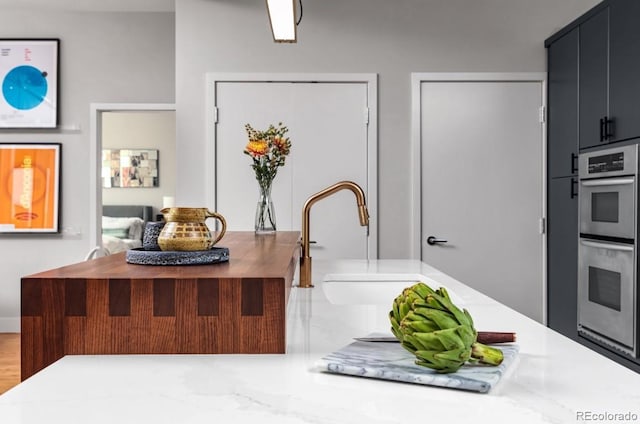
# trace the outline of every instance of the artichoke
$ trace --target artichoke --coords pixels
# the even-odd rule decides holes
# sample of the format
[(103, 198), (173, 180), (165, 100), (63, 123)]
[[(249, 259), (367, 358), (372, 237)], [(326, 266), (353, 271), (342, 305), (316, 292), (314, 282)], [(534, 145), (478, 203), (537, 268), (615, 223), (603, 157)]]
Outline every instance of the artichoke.
[(477, 332), (474, 327), (472, 318), (467, 310), (461, 310), (453, 304), (445, 288), (441, 287), (435, 291), (424, 283), (420, 282), (412, 286), (405, 288), (401, 294), (394, 299), (393, 307), (389, 314), (392, 332), (404, 348), (416, 356), (415, 364), (433, 369), (440, 373), (448, 373), (455, 372), (468, 361), (491, 365), (499, 365), (504, 358), (501, 350), (477, 342)]

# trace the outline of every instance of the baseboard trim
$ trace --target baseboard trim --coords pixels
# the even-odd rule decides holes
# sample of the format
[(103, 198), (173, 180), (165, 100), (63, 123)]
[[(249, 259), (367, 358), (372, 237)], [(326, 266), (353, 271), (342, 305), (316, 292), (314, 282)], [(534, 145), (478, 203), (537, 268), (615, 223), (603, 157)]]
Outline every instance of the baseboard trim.
[(0, 317), (0, 333), (16, 333), (20, 332), (20, 318), (14, 317)]

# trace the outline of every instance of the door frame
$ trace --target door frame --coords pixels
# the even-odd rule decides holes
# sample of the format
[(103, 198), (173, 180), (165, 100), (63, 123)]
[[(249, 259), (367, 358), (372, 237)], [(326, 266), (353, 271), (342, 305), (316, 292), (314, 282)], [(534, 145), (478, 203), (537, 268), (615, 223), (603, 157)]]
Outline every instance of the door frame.
[(102, 180), (101, 176), (102, 164), (102, 112), (125, 111), (175, 111), (176, 107), (174, 103), (90, 103), (90, 156), (89, 207), (89, 241), (90, 249), (102, 247), (101, 235), (102, 197)]
[(207, 162), (214, 165), (205, 167), (205, 180), (206, 204), (210, 204), (217, 208), (216, 186), (217, 182), (216, 161), (216, 151), (217, 135), (216, 128), (218, 115), (216, 89), (218, 83), (234, 83), (257, 82), (270, 83), (274, 82), (309, 83), (362, 83), (366, 84), (368, 112), (367, 139), (367, 183), (366, 198), (370, 219), (368, 243), (368, 259), (378, 259), (378, 203), (377, 194), (378, 190), (377, 181), (377, 136), (378, 132), (377, 121), (377, 74), (373, 73), (206, 73), (206, 140), (205, 155)]
[(540, 112), (540, 120), (542, 125), (541, 150), (541, 161), (542, 191), (540, 224), (542, 261), (542, 318), (545, 325), (547, 317), (547, 260), (546, 256), (547, 248), (546, 222), (547, 208), (546, 146), (547, 134), (546, 114), (547, 108), (547, 75), (543, 72), (536, 72), (532, 73), (411, 73), (411, 98), (412, 104), (411, 127), (411, 152), (412, 156), (411, 167), (412, 192), (411, 201), (411, 236), (411, 250), (413, 258), (421, 261), (422, 241), (422, 186), (421, 169), (422, 147), (421, 106), (422, 102), (421, 91), (421, 83), (426, 82), (536, 82), (541, 84), (541, 92), (542, 108)]

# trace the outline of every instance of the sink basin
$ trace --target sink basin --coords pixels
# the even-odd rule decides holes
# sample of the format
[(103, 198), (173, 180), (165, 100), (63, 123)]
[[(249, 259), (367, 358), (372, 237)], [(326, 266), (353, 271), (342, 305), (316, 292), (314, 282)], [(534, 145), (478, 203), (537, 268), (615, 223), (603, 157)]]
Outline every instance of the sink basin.
[[(382, 305), (390, 307), (394, 299), (401, 293), (403, 289), (421, 281), (427, 284), (434, 289), (443, 286), (432, 279), (420, 274), (396, 273), (364, 274), (344, 274), (328, 274), (324, 276), (322, 287), (325, 294), (330, 303), (337, 305)], [(463, 303), (460, 298), (446, 288), (454, 304), (459, 305)]]

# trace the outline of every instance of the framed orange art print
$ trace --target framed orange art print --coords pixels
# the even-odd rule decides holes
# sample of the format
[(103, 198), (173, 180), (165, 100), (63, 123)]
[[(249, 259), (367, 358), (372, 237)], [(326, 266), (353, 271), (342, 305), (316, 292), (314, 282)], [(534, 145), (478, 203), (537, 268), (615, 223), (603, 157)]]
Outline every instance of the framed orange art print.
[(22, 143), (18, 144), (0, 143), (0, 233), (59, 233), (60, 172), (61, 152), (61, 143)]

